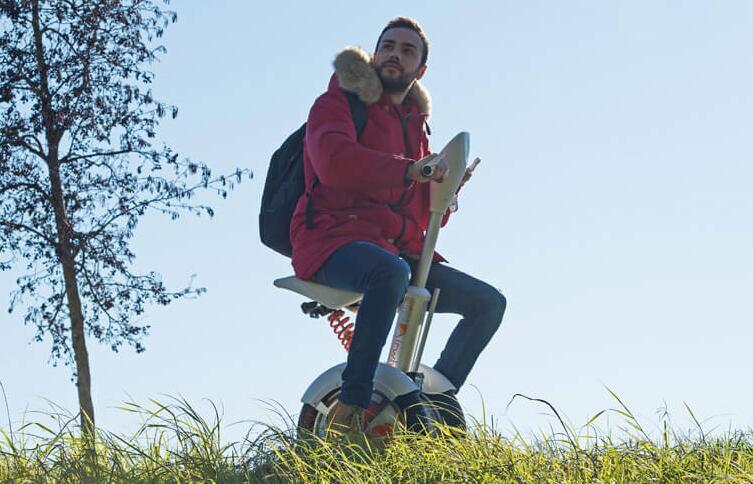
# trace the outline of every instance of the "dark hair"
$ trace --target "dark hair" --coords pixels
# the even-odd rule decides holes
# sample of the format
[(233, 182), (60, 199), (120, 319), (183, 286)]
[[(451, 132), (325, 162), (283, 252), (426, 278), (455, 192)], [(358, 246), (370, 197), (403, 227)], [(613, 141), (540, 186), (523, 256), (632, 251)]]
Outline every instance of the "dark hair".
[(404, 28), (412, 30), (419, 36), (423, 44), (423, 50), (421, 58), (421, 65), (425, 65), (428, 58), (429, 44), (428, 40), (423, 30), (416, 20), (407, 17), (400, 16), (395, 18), (389, 22), (379, 35), (376, 46), (377, 51), (383, 35), (389, 30), (395, 28)]

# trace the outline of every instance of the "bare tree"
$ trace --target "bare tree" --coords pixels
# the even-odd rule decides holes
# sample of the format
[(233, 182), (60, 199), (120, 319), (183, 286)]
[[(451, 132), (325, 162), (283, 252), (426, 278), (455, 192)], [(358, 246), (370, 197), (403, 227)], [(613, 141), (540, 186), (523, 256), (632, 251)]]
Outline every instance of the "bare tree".
[(80, 406), (82, 431), (93, 436), (94, 412), (86, 337), (93, 337), (116, 351), (125, 343), (140, 352), (149, 327), (142, 319), (146, 304), (166, 304), (182, 297), (200, 294), (204, 290), (188, 287), (175, 291), (168, 290), (157, 273), (136, 274), (131, 270), (135, 255), (129, 245), (140, 217), (150, 212), (161, 212), (174, 219), (186, 213), (213, 215), (211, 207), (193, 201), (191, 196), (206, 188), (224, 196), (250, 172), (238, 170), (230, 176), (213, 177), (207, 165), (181, 158), (168, 146), (155, 146), (156, 129), (164, 115), (177, 116), (177, 109), (155, 99), (149, 87), (154, 75), (147, 69), (166, 50), (156, 43), (176, 15), (150, 0), (0, 0), (0, 270), (14, 268), (26, 270), (11, 297), (10, 312), (22, 302), (26, 309), (24, 322), (36, 328), (35, 338), (51, 340), (51, 360), (73, 365)]

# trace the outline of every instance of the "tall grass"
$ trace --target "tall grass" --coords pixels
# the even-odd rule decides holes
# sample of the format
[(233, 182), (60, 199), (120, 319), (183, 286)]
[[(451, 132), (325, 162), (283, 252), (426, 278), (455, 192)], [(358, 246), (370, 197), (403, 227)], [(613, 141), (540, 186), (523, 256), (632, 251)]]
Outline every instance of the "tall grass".
[[(142, 421), (134, 435), (122, 436), (99, 429), (95, 437), (96, 457), (89, 458), (81, 439), (76, 417), (55, 406), (43, 415), (29, 414), (38, 420), (53, 421), (53, 426), (35, 420), (0, 431), (0, 482), (80, 482), (87, 478), (99, 482), (515, 482), (753, 482), (753, 434), (732, 430), (723, 435), (709, 436), (688, 408), (698, 427), (692, 435), (681, 435), (671, 429), (665, 418), (659, 437), (653, 439), (619, 398), (613, 394), (618, 406), (598, 413), (578, 430), (566, 423), (551, 405), (560, 427), (540, 436), (525, 438), (518, 432), (505, 436), (492, 422), (475, 420), (467, 437), (458, 438), (447, 432), (432, 437), (405, 433), (396, 433), (388, 445), (378, 447), (317, 439), (297, 440), (292, 417), (280, 410), (285, 425), (254, 424), (238, 443), (223, 440), (223, 421), (217, 407), (210, 402), (209, 416), (203, 415), (185, 399), (169, 398), (167, 402), (152, 400), (145, 407), (130, 401), (120, 408)], [(595, 423), (608, 413), (620, 416), (620, 440), (598, 429)]]

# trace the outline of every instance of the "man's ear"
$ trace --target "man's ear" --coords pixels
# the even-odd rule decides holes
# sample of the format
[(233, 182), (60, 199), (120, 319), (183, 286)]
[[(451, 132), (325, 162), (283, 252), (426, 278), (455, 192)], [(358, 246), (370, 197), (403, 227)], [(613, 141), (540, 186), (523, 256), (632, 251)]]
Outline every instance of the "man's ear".
[(425, 64), (418, 68), (416, 79), (419, 80), (422, 78), (428, 66)]

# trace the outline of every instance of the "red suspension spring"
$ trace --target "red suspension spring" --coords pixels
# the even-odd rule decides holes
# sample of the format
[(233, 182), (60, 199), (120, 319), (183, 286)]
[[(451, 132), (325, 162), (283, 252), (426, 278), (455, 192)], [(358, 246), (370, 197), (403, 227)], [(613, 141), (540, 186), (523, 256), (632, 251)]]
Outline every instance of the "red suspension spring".
[(349, 351), (354, 330), (355, 323), (350, 322), (351, 317), (343, 317), (345, 313), (343, 310), (334, 310), (328, 317), (330, 325), (338, 339), (346, 350)]

